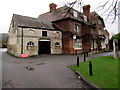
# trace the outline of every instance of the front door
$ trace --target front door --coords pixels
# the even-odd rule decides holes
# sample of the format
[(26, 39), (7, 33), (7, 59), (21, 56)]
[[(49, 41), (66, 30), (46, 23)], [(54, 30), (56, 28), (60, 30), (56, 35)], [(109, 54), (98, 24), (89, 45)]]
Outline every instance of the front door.
[(51, 44), (50, 46), (50, 41), (40, 41), (38, 42), (39, 46), (38, 52), (39, 56), (41, 54), (51, 54), (51, 46), (50, 48)]

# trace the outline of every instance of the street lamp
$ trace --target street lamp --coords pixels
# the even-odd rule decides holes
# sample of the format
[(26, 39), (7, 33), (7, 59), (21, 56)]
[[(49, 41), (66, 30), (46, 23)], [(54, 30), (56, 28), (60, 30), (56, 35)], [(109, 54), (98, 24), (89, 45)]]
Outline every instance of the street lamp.
[[(79, 56), (77, 56), (77, 67), (79, 67)], [(77, 40), (77, 36), (75, 35), (73, 35), (73, 40)], [(77, 49), (75, 50), (76, 52), (76, 56), (77, 54)]]

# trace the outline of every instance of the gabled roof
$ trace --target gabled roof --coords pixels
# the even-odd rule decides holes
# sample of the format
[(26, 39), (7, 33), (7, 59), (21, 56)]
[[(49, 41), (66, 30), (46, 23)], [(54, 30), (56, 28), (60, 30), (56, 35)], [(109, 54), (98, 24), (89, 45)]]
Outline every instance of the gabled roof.
[[(45, 13), (38, 16), (38, 18), (43, 18), (53, 23), (56, 22), (63, 20), (69, 19), (74, 20), (78, 22), (80, 22), (89, 26), (95, 27), (95, 26), (88, 22), (85, 22), (83, 19), (83, 13), (80, 12), (74, 9), (67, 6), (63, 6), (63, 7), (58, 8), (55, 10), (51, 12), (50, 11)], [(78, 16), (79, 17), (76, 17), (72, 14), (75, 13), (72, 11), (76, 11)]]
[[(95, 18), (95, 15), (97, 15), (98, 19), (100, 19), (102, 21), (104, 28), (105, 26), (105, 24), (103, 18), (100, 16), (94, 11), (95, 12), (91, 12), (91, 17)], [(92, 20), (94, 21), (93, 18)]]
[[(40, 17), (37, 18), (42, 18), (46, 19), (50, 21), (54, 21), (62, 19), (69, 17), (74, 18), (72, 10), (73, 12), (73, 10), (76, 11), (78, 13), (78, 17), (74, 19), (82, 20), (81, 19), (83, 15), (83, 14), (79, 12), (76, 10), (74, 10), (74, 9), (67, 6), (63, 6), (63, 7), (58, 8), (54, 11), (45, 13), (38, 16)], [(69, 13), (68, 14), (68, 12), (69, 12)]]
[(26, 27), (39, 28), (50, 29), (54, 29), (51, 22), (48, 21), (43, 19), (44, 18), (41, 18), (37, 19), (39, 18), (34, 18), (26, 16), (19, 15), (15, 14), (13, 14), (13, 21), (17, 23), (16, 24), (20, 27)]

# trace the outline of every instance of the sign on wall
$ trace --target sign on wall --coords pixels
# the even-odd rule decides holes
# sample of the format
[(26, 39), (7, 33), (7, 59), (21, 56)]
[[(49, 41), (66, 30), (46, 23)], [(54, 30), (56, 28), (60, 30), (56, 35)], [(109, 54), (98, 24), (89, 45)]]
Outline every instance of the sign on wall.
[(76, 35), (73, 35), (73, 39), (76, 39)]

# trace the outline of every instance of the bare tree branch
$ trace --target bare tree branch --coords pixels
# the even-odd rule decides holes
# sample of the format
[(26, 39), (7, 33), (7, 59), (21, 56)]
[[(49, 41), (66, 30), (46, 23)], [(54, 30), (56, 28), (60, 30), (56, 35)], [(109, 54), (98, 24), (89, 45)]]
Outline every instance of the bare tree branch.
[[(119, 0), (108, 0), (104, 3), (102, 3), (104, 4), (97, 7), (98, 10), (96, 12), (104, 11), (103, 12), (101, 15), (105, 15), (107, 13), (106, 21), (109, 17), (114, 17), (112, 21), (113, 24), (114, 22), (115, 21), (117, 16), (118, 16), (118, 9), (117, 5)], [(83, 6), (82, 7), (83, 1), (84, 0), (75, 0), (75, 1), (68, 3), (68, 4), (70, 8), (69, 7), (68, 12), (65, 16), (69, 13), (72, 8), (77, 4), (77, 8), (80, 8), (81, 11), (81, 9)]]
[[(118, 12), (118, 8), (117, 8), (118, 0), (112, 0), (112, 2), (109, 0), (105, 3), (97, 8), (98, 9), (100, 8), (100, 10), (98, 10), (98, 12), (104, 10), (103, 13), (101, 15), (105, 15), (105, 13), (107, 13), (108, 12), (107, 17), (106, 17), (106, 21), (110, 16), (114, 16), (113, 20), (112, 20), (112, 23), (114, 23), (114, 21), (116, 20), (116, 18), (119, 15), (117, 13)], [(106, 10), (103, 9), (108, 8)], [(109, 7), (106, 6), (109, 5)], [(110, 4), (110, 5), (109, 4)], [(112, 14), (112, 15), (111, 15)]]

